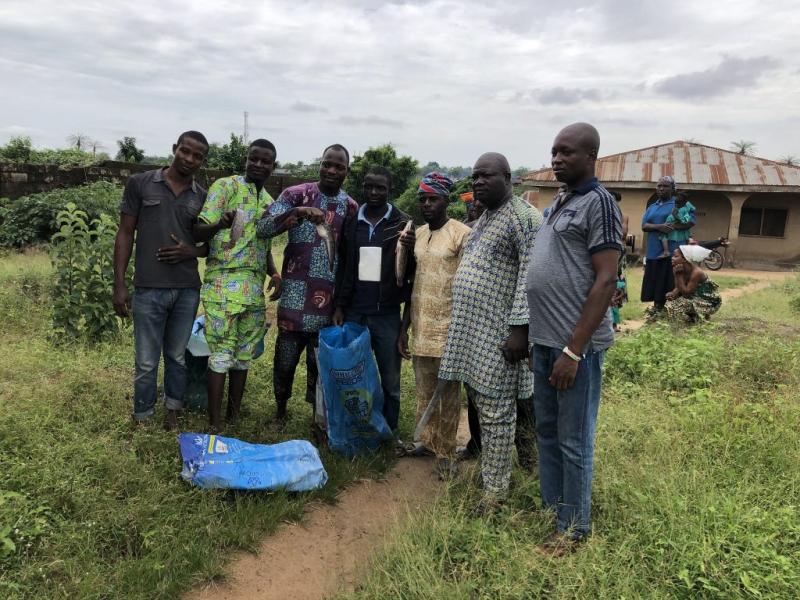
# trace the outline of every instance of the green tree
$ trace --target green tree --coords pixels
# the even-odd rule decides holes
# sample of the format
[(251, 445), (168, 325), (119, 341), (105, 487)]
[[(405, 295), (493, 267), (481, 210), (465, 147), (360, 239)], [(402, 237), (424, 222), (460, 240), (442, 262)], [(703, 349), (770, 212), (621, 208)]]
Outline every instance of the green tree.
[(310, 163), (306, 163), (303, 161), (299, 161), (296, 163), (283, 163), (275, 167), (281, 169), (290, 175), (310, 180), (314, 180), (318, 177), (321, 158), (317, 158)]
[(117, 143), (119, 150), (116, 156), (116, 159), (121, 161), (139, 163), (144, 159), (144, 151), (140, 149), (136, 146), (136, 138), (134, 137), (124, 136), (122, 140), (118, 140)]
[[(407, 188), (395, 201), (396, 206), (411, 216), (414, 222), (418, 226), (425, 223), (419, 208), (417, 192), (419, 186), (420, 178), (415, 178)], [(460, 201), (461, 194), (472, 190), (471, 178), (465, 177), (456, 182), (453, 187), (450, 194), (448, 210), (448, 216), (458, 220), (464, 221), (466, 217), (466, 207), (465, 203)]]
[(370, 148), (362, 156), (355, 155), (343, 188), (349, 195), (357, 200), (361, 200), (363, 179), (369, 167), (374, 166), (382, 166), (388, 169), (392, 175), (392, 190), (390, 194), (390, 200), (396, 198), (408, 188), (410, 183), (417, 173), (418, 162), (410, 156), (398, 156), (394, 147), (390, 144), (385, 144), (376, 148)]
[(5, 146), (0, 149), (0, 156), (5, 159), (12, 162), (28, 162), (33, 151), (31, 139), (27, 136), (17, 136), (11, 138)]
[(521, 177), (533, 170), (532, 169), (526, 166), (520, 166), (513, 170), (511, 174), (516, 177)]
[(248, 149), (242, 137), (231, 133), (230, 140), (227, 144), (221, 145), (217, 143), (212, 143), (209, 148), (207, 163), (209, 168), (229, 170), (236, 172), (241, 172), (244, 168)]

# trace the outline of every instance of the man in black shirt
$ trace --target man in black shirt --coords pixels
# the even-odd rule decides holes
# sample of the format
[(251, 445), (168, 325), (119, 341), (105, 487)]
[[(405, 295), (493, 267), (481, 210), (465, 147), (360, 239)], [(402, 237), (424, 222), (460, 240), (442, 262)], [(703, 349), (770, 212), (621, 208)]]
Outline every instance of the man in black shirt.
[[(148, 421), (155, 413), (158, 365), (163, 350), (165, 366), (164, 397), (167, 413), (165, 425), (170, 429), (176, 428), (178, 411), (182, 409), (186, 383), (185, 350), (199, 303), (200, 280), (197, 268), (197, 257), (201, 251), (196, 247), (192, 227), (205, 201), (206, 191), (195, 182), (194, 175), (206, 159), (209, 144), (203, 135), (195, 130), (182, 133), (173, 147), (174, 156), (170, 167), (135, 174), (127, 181), (120, 209), (120, 223), (115, 242), (113, 303), (115, 312), (123, 318), (133, 313), (135, 347), (134, 420), (139, 423)], [(135, 236), (136, 244), (134, 284), (133, 300), (125, 283), (125, 274), (132, 251)]]
[[(401, 358), (396, 346), (401, 322), (400, 305), (410, 297), (411, 281), (414, 272), (413, 235), (399, 236), (411, 217), (388, 202), (391, 185), (391, 173), (383, 167), (371, 167), (365, 176), (363, 186), (363, 202), (356, 216), (345, 222), (341, 248), (343, 258), (337, 278), (333, 324), (340, 325), (346, 320), (364, 325), (369, 329), (372, 346), (380, 374), (384, 397), (383, 413), (390, 428), (395, 432), (398, 427), (400, 404), (400, 378)], [(395, 256), (399, 240), (407, 248), (408, 260), (399, 286), (395, 270)]]

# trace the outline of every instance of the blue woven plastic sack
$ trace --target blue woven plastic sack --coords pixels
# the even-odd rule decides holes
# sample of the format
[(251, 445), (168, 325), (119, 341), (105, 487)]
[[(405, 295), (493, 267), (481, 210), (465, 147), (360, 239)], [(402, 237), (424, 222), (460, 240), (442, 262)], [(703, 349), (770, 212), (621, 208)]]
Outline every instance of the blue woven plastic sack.
[(327, 414), (327, 432), (330, 449), (349, 457), (367, 451), (375, 451), (383, 440), (391, 439), (392, 433), (383, 416), (383, 393), (376, 363), (372, 351), (368, 328), (355, 323), (345, 322), (343, 326), (328, 327), (320, 331), (318, 357), (319, 370)]
[(187, 481), (203, 489), (220, 488), (251, 490), (268, 490), (307, 491), (321, 488), (326, 484), (328, 477), (316, 449), (309, 441), (295, 440), (272, 445), (252, 444), (233, 438), (197, 433), (182, 433), (178, 436), (184, 466), (181, 475)]

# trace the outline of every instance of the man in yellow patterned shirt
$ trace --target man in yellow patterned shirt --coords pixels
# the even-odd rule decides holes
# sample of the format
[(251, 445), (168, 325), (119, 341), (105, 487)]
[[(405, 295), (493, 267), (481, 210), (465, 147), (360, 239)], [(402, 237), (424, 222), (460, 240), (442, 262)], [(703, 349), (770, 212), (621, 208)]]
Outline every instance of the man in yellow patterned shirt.
[[(404, 358), (413, 358), (417, 398), (417, 420), (421, 417), (437, 386), (439, 366), (449, 327), (452, 309), (452, 282), (458, 266), (462, 250), (471, 231), (464, 223), (448, 217), (447, 208), (453, 183), (447, 176), (434, 172), (423, 177), (418, 190), (419, 207), (426, 223), (417, 230), (414, 251), (417, 263), (411, 299), (406, 305), (397, 348)], [(439, 477), (447, 477), (454, 470), (453, 455), (455, 449), (460, 410), (460, 382), (448, 382), (440, 404), (432, 416), (421, 437), (421, 445), (408, 447), (409, 453), (418, 453), (426, 449), (436, 454)], [(408, 346), (408, 327), (412, 330), (411, 351)]]
[(201, 294), (206, 316), (205, 333), (210, 351), (208, 373), (208, 407), (210, 426), (214, 431), (221, 428), (221, 407), (226, 375), (230, 375), (226, 416), (229, 421), (238, 417), (250, 362), (257, 344), (263, 339), (268, 327), (264, 291), (265, 278), (272, 277), (268, 289), (277, 288), (271, 299), (280, 296), (280, 276), (276, 273), (268, 241), (256, 236), (256, 224), (273, 200), (263, 186), (275, 166), (276, 150), (271, 142), (259, 138), (249, 145), (244, 176), (223, 177), (212, 184), (194, 231), (196, 241), (209, 240), (209, 251)]

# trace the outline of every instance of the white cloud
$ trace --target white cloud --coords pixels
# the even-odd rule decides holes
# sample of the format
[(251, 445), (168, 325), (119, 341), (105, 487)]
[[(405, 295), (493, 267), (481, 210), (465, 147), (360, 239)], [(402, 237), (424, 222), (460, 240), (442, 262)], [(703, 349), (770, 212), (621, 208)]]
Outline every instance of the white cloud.
[[(149, 154), (166, 154), (179, 131), (198, 128), (213, 140), (224, 141), (242, 126), (242, 111), (249, 110), (251, 135), (267, 137), (277, 144), (282, 161), (310, 160), (332, 141), (346, 144), (353, 154), (390, 140), (423, 163), (468, 164), (487, 149), (506, 153), (512, 164), (542, 164), (557, 130), (572, 121), (589, 120), (599, 125), (605, 154), (691, 136), (725, 148), (732, 137), (756, 140), (764, 157), (795, 153), (800, 102), (800, 75), (791, 59), (800, 49), (793, 27), (799, 15), (795, 0), (730, 0), (724, 5), (708, 0), (671, 2), (611, 0), (514, 1), (499, 5), (477, 0), (386, 1), (348, 0), (330, 3), (301, 0), (227, 1), (141, 0), (133, 12), (128, 5), (103, 2), (68, 3), (51, 0), (5, 0), (0, 6), (0, 115), (0, 142), (23, 130), (38, 145), (62, 146), (66, 136), (79, 130), (113, 148), (121, 135), (134, 135)], [(697, 95), (711, 73), (717, 95), (686, 103), (686, 96)], [(679, 83), (683, 93), (669, 95)]]

